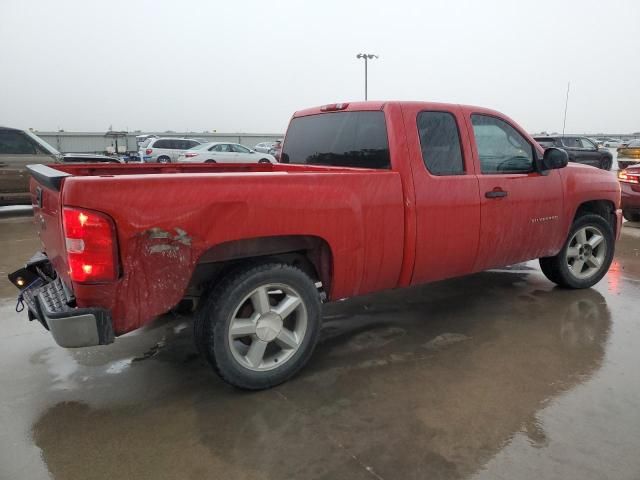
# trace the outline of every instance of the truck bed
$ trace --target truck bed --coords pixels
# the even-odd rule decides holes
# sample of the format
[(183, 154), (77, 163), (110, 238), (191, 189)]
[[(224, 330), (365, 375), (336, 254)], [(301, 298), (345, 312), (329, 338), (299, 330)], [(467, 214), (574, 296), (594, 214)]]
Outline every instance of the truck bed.
[[(33, 172), (31, 191), (34, 199), (41, 195), (42, 206), (35, 205), (34, 213), (47, 254), (61, 278), (73, 291), (80, 307), (91, 305), (112, 311), (115, 334), (121, 334), (139, 327), (176, 305), (189, 289), (195, 269), (204, 262), (216, 262), (216, 251), (229, 245), (283, 237), (322, 242), (330, 253), (326, 261), (333, 283), (327, 287), (330, 298), (340, 298), (397, 286), (404, 250), (404, 204), (400, 174), (396, 171), (280, 164), (100, 165), (55, 165)], [(67, 206), (106, 213), (115, 223), (121, 275), (116, 282), (99, 285), (72, 283), (68, 277), (60, 210)]]
[[(361, 173), (363, 169), (319, 166), (263, 163), (227, 164), (218, 163), (186, 164), (130, 164), (117, 165), (111, 164), (78, 164), (74, 165), (64, 164), (52, 164), (47, 166), (74, 176), (106, 176), (139, 175), (197, 174), (216, 173), (249, 173), (272, 172), (289, 172), (293, 173), (312, 172), (326, 172)], [(370, 170), (375, 174), (379, 170)]]

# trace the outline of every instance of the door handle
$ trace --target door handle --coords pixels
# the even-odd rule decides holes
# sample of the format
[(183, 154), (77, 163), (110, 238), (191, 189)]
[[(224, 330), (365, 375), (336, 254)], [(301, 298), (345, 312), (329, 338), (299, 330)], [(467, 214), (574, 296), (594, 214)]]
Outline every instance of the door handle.
[(495, 189), (487, 192), (485, 194), (486, 199), (487, 198), (502, 198), (507, 196), (508, 194), (509, 193), (498, 188)]

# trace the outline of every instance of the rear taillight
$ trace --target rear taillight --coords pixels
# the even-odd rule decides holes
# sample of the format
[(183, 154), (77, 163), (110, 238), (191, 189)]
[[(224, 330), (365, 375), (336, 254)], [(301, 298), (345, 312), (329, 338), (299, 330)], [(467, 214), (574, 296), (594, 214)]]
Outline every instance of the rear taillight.
[(147, 148), (145, 151), (146, 156), (147, 155), (151, 155), (153, 151), (151, 148)]
[(199, 153), (195, 153), (187, 152), (186, 154), (185, 152), (185, 157), (188, 158), (196, 157), (198, 154)]
[(107, 282), (117, 279), (118, 271), (117, 253), (115, 235), (115, 228), (112, 220), (106, 215), (90, 210), (71, 208), (63, 208), (63, 224), (70, 278), (74, 282), (89, 283)]
[(640, 174), (631, 174), (626, 171), (626, 170), (622, 170), (618, 172), (618, 180), (621, 182), (627, 183), (638, 184), (640, 183)]

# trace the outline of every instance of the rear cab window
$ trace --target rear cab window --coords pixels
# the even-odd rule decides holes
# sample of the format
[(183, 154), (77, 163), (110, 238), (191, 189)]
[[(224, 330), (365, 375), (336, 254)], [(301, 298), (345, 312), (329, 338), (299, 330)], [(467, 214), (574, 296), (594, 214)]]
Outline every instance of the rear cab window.
[(281, 157), (281, 163), (348, 167), (378, 169), (390, 169), (390, 157), (385, 117), (383, 111), (355, 111), (351, 112), (331, 112), (293, 118), (288, 129)]

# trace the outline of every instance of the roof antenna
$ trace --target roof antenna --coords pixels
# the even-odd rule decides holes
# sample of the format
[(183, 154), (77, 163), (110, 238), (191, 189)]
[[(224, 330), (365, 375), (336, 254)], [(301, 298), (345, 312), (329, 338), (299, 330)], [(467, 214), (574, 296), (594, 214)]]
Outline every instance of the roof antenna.
[(570, 81), (569, 80), (567, 87), (564, 116), (563, 125), (562, 135), (564, 138), (565, 132), (566, 121), (568, 102), (570, 85)]

